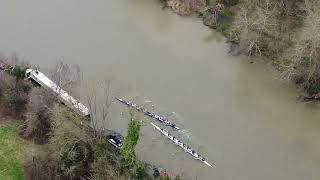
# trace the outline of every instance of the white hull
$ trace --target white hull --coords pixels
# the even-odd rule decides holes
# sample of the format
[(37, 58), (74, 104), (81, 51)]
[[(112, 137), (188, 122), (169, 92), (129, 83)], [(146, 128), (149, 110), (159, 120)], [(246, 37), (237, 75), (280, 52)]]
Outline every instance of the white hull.
[(152, 126), (159, 131), (169, 139), (176, 145), (183, 149), (185, 152), (191, 155), (196, 159), (199, 160), (210, 167), (212, 168), (214, 167), (210, 164), (202, 157), (192, 149), (186, 145), (186, 144), (175, 138), (175, 137), (171, 135), (166, 131), (156, 125), (152, 123), (151, 124)]
[(37, 70), (29, 69), (27, 69), (26, 72), (26, 77), (31, 79), (36, 82), (41, 86), (52, 91), (55, 95), (56, 94), (60, 101), (61, 101), (66, 105), (71, 108), (75, 110), (81, 115), (85, 117), (87, 117), (90, 115), (89, 110), (89, 109), (70, 95), (55, 83), (46, 76), (41, 72)]

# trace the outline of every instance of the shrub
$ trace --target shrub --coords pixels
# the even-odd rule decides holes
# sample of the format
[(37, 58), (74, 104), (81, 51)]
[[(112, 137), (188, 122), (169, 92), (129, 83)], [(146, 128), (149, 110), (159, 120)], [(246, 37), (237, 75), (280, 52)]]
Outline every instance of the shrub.
[(320, 25), (320, 13), (319, 6), (320, 8), (320, 3), (315, 1), (309, 1), (310, 4), (307, 3), (305, 10), (307, 15), (304, 20), (304, 27), (302, 28), (302, 32), (296, 34), (297, 37), (294, 41), (294, 46), (289, 50), (284, 59), (283, 68), (284, 73), (286, 78), (292, 79), (297, 83), (302, 85), (310, 94), (314, 94), (320, 92), (320, 55), (319, 51), (320, 47), (320, 35), (319, 31)]
[(233, 6), (239, 3), (239, 0), (219, 0), (220, 3), (228, 6)]
[(140, 162), (136, 160), (135, 151), (135, 147), (137, 144), (139, 139), (140, 123), (139, 121), (133, 119), (129, 122), (128, 126), (127, 135), (125, 138), (124, 142), (120, 151), (120, 163), (122, 171), (128, 170), (131, 176), (132, 176), (138, 179), (143, 179), (145, 175), (145, 171), (144, 167)]
[(93, 152), (91, 144), (91, 138), (87, 131), (76, 125), (75, 121), (80, 121), (78, 116), (74, 115), (69, 109), (61, 105), (58, 104), (53, 107), (52, 112), (52, 130), (50, 134), (49, 146), (52, 152), (54, 158), (58, 161), (60, 165), (60, 169), (64, 175), (71, 178), (75, 178), (86, 177), (90, 175), (90, 164), (93, 160)]
[(58, 154), (59, 154), (58, 158), (57, 158), (61, 164), (61, 169), (64, 173), (67, 176), (72, 178), (83, 177), (89, 176), (90, 173), (89, 164), (92, 160), (92, 150), (90, 144), (87, 143), (80, 140), (80, 141), (75, 137), (68, 137), (66, 136), (64, 140), (65, 140), (65, 144), (61, 149)]
[(20, 113), (24, 111), (26, 109), (26, 105), (28, 102), (28, 94), (22, 90), (24, 90), (24, 88), (23, 87), (19, 88), (20, 86), (19, 84), (17, 88), (10, 87), (4, 91), (4, 95), (2, 98), (2, 102), (3, 104), (9, 111), (14, 112)]
[(28, 112), (26, 121), (27, 125), (27, 136), (31, 138), (36, 142), (42, 144), (48, 142), (49, 136), (50, 130), (51, 132), (50, 112), (50, 110), (46, 107), (39, 107), (32, 111)]
[(55, 101), (54, 97), (45, 90), (43, 89), (35, 88), (29, 93), (30, 101), (27, 106), (28, 111), (26, 115), (25, 128), (24, 126), (23, 133), (22, 133), (24, 137), (31, 138), (36, 142), (40, 144), (48, 143), (49, 135), (50, 134), (52, 125), (51, 118), (52, 115), (50, 107), (51, 109)]
[(124, 180), (129, 179), (126, 175), (126, 173), (124, 173), (120, 174), (119, 167), (119, 165), (117, 164), (111, 163), (113, 162), (112, 157), (104, 156), (103, 156), (96, 159), (95, 160), (91, 165), (92, 172), (92, 176), (91, 176), (93, 180), (104, 180), (108, 179), (113, 180), (119, 180), (123, 179)]
[(53, 158), (51, 153), (47, 146), (28, 146), (24, 152), (23, 160), (25, 180), (38, 180), (51, 179), (49, 180), (67, 179), (59, 170), (59, 163)]
[(19, 81), (19, 83), (15, 83), (15, 82), (14, 78), (6, 74), (1, 74), (0, 83), (0, 103), (4, 109), (4, 114), (7, 115), (19, 116), (24, 113), (27, 104), (29, 100), (28, 95), (29, 91), (31, 90), (31, 86), (30, 83), (23, 81)]
[(224, 35), (226, 36), (231, 26), (235, 16), (233, 12), (227, 8), (225, 8), (219, 7), (223, 9), (222, 10), (218, 10), (216, 5), (214, 5), (207, 11), (203, 12), (202, 16), (202, 20), (205, 25), (210, 27), (211, 28), (215, 29), (220, 32)]
[(94, 141), (93, 146), (94, 158), (96, 158), (103, 157), (107, 155), (107, 146), (108, 142), (102, 137), (99, 137)]

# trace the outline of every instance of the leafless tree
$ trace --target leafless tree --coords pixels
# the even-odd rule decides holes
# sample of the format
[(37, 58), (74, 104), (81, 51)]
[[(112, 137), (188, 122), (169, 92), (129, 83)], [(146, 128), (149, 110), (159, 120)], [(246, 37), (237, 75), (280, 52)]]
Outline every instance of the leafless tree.
[(87, 85), (88, 89), (87, 95), (86, 98), (90, 113), (90, 119), (92, 127), (95, 132), (95, 135), (99, 135), (97, 133), (105, 129), (108, 125), (109, 120), (110, 116), (110, 109), (112, 105), (112, 98), (111, 94), (112, 90), (111, 85), (111, 80), (107, 79), (109, 80), (99, 81), (94, 83), (90, 83)]
[(294, 42), (295, 45), (293, 47), (288, 53), (287, 57), (288, 61), (284, 73), (285, 77), (289, 79), (303, 79), (303, 86), (307, 88), (314, 84), (319, 83), (320, 75), (319, 70), (320, 72), (320, 29), (320, 2), (308, 0), (305, 6), (306, 17), (304, 21), (304, 26), (301, 30), (301, 32), (296, 34), (297, 38)]
[(50, 70), (49, 69), (50, 78), (60, 87), (70, 93), (74, 96), (78, 98), (79, 98), (78, 92), (75, 90), (80, 86), (82, 78), (82, 76), (80, 68), (78, 65), (75, 65), (71, 66), (60, 61), (61, 62), (57, 62), (54, 68)]
[(277, 15), (277, 8), (276, 4), (269, 0), (262, 0), (260, 4), (255, 3), (254, 10), (245, 8), (242, 8), (236, 18), (234, 23), (234, 27), (235, 31), (239, 33), (241, 41), (240, 42), (241, 49), (245, 49), (249, 56), (254, 55), (262, 55), (262, 51), (269, 46), (266, 44), (268, 41), (277, 39), (276, 35), (278, 34), (278, 28), (279, 24), (276, 17)]

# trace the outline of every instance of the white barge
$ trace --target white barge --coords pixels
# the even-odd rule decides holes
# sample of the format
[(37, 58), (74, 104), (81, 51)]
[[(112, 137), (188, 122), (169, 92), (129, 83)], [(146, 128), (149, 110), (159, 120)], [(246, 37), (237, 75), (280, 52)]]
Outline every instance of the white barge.
[(45, 88), (52, 91), (58, 98), (59, 100), (70, 108), (74, 110), (79, 114), (88, 120), (90, 120), (90, 113), (89, 109), (70, 95), (55, 83), (46, 76), (41, 72), (37, 70), (31, 69), (26, 69), (26, 70), (25, 74), (27, 78), (29, 78), (36, 83)]

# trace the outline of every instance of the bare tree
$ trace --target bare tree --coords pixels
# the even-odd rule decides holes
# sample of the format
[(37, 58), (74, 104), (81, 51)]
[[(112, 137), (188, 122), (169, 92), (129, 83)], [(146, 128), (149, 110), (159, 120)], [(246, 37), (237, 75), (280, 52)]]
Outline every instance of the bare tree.
[(300, 81), (304, 88), (308, 89), (312, 86), (320, 83), (320, 47), (320, 12), (319, 8), (320, 6), (320, 2), (316, 1), (307, 0), (305, 7), (306, 17), (304, 21), (304, 26), (301, 32), (296, 33), (296, 40), (294, 41), (294, 45), (292, 49), (288, 51), (287, 58), (286, 56), (287, 62), (284, 67), (284, 71), (283, 75), (288, 79), (292, 79), (296, 81)]
[(242, 8), (240, 12), (236, 17), (233, 28), (239, 35), (241, 40), (240, 43), (241, 49), (245, 49), (248, 56), (255, 55), (262, 55), (263, 50), (267, 49), (268, 45), (266, 43), (277, 39), (279, 24), (277, 19), (278, 7), (273, 1), (266, 0), (262, 0), (258, 5), (257, 2), (259, 1), (254, 2), (255, 6), (252, 7), (253, 9)]
[(90, 112), (90, 117), (91, 125), (94, 131), (97, 136), (99, 131), (100, 132), (104, 130), (108, 125), (109, 120), (110, 116), (110, 109), (112, 105), (112, 98), (111, 94), (112, 90), (111, 85), (111, 80), (108, 79), (100, 82), (92, 83), (87, 85), (88, 89), (88, 90), (86, 98), (87, 102)]
[(106, 124), (104, 124), (108, 121), (110, 110), (112, 104), (111, 89), (111, 80), (105, 80), (104, 83), (103, 87), (102, 87), (104, 91), (104, 96), (105, 96), (103, 100), (104, 101), (102, 107), (102, 124), (103, 122), (102, 126), (105, 127)]
[(60, 61), (61, 62), (57, 62), (54, 68), (50, 70), (49, 69), (50, 78), (60, 87), (70, 93), (72, 93), (72, 95), (78, 98), (79, 98), (78, 92), (76, 90), (81, 84), (82, 76), (80, 68), (78, 65), (75, 65), (71, 66)]

